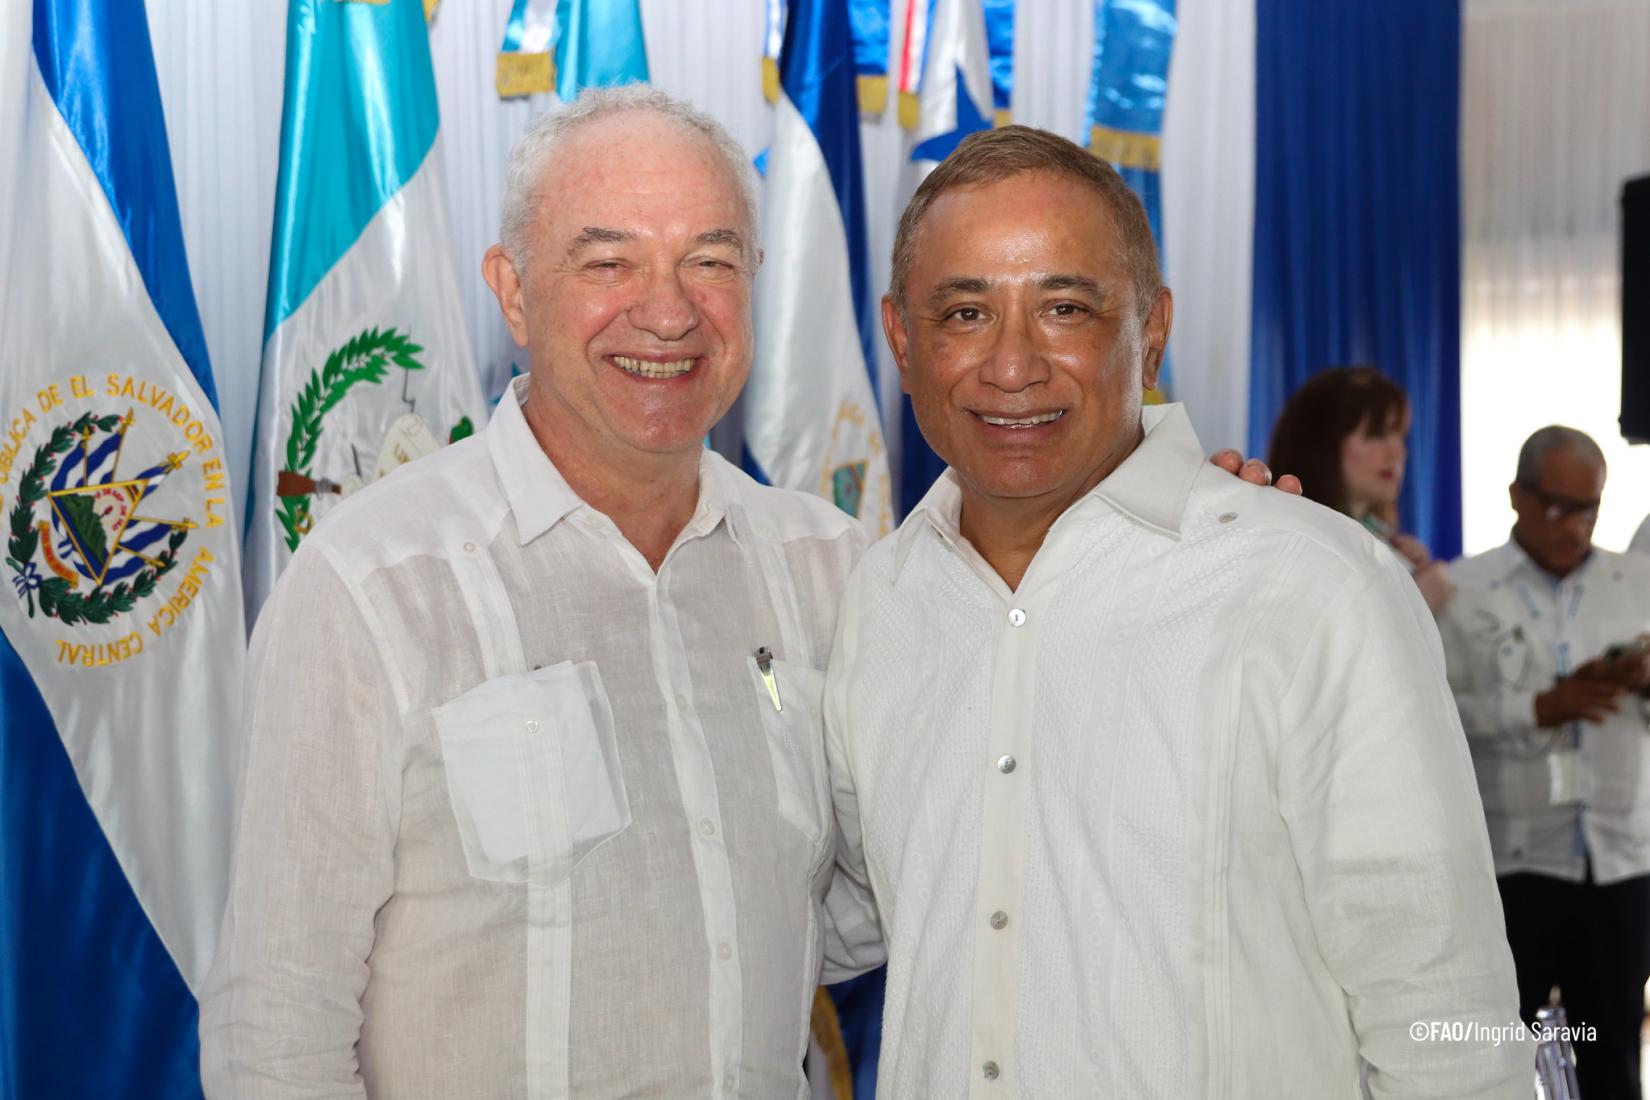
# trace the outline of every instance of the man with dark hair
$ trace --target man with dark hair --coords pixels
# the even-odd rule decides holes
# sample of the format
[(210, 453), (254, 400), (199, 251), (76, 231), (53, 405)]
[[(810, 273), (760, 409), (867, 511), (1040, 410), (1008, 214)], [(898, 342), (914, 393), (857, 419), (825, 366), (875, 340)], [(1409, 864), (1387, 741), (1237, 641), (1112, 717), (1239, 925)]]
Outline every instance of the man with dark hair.
[(890, 957), (881, 1085), (898, 1097), (1352, 1096), (1362, 1081), (1375, 1097), (1528, 1097), (1532, 1050), (1509, 1030), (1517, 1004), (1483, 823), (1432, 620), (1400, 565), (1358, 525), (1315, 505), (1210, 472), (1180, 407), (1141, 408), (1160, 366), (1173, 315), (1139, 203), (1110, 169), (1061, 137), (1013, 126), (971, 137), (921, 185), (901, 225), (883, 323), (924, 436), (951, 467), (895, 534), (870, 550), (850, 580), (826, 684), (825, 712), (843, 872), (874, 895)]
[(1476, 766), (1518, 979), (1522, 1015), (1531, 1020), (1557, 984), (1571, 1024), (1583, 1029), (1575, 1046), (1583, 1097), (1639, 1097), (1639, 1032), (1650, 961), (1650, 706), (1643, 697), (1650, 684), (1650, 561), (1598, 549), (1591, 540), (1606, 476), (1603, 454), (1590, 436), (1556, 424), (1536, 431), (1522, 446), (1510, 495), (1517, 519), (1506, 545), (1450, 565), (1458, 595), (1440, 620), (1451, 681)]

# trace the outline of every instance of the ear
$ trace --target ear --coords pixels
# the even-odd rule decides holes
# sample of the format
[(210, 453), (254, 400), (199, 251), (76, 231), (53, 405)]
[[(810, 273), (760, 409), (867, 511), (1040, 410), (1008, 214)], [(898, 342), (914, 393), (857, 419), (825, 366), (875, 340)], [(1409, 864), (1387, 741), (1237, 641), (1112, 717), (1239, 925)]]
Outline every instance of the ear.
[(493, 244), (483, 257), (482, 272), (485, 280), (497, 298), (503, 317), (516, 344), (521, 347), (527, 347), (528, 339), (521, 280), (513, 262), (500, 244)]
[(1519, 510), (1519, 502), (1520, 488), (1517, 482), (1515, 481), (1508, 486), (1510, 507), (1516, 512)]
[(884, 295), (881, 304), (882, 320), (885, 336), (900, 374), (902, 392), (909, 393), (908, 376), (908, 333), (898, 307), (891, 295)]
[(1151, 390), (1157, 386), (1172, 325), (1173, 307), (1172, 296), (1168, 288), (1161, 288), (1145, 319), (1143, 329), (1143, 342), (1144, 346), (1142, 380), (1144, 390)]

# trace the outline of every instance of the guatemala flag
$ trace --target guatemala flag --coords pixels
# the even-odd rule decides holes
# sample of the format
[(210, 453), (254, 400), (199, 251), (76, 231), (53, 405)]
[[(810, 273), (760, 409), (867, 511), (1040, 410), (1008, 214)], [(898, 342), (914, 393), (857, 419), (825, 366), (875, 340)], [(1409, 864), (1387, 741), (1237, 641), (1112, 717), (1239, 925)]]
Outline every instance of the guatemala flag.
[(419, 0), (291, 0), (288, 25), (286, 95), (247, 529), (246, 608), (251, 620), (301, 539), (335, 502), (400, 465), (474, 432), (483, 407), (461, 314), (434, 148), (439, 120), (424, 10)]
[(846, 0), (799, 0), (791, 6), (786, 24), (773, 143), (767, 157), (761, 234), (768, 257), (756, 282), (754, 301), (756, 360), (743, 399), (747, 467), (774, 485), (817, 493), (855, 517), (873, 538), (890, 532), (893, 520), (888, 462), (868, 368), (876, 332), (871, 317), (856, 79)]
[(0, 1097), (199, 1097), (196, 993), (212, 958), (225, 895), (244, 645), (238, 554), (213, 382), (188, 271), (145, 9), (140, 0), (0, 0), (0, 408), (0, 508), (5, 520), (5, 585), (0, 597)]

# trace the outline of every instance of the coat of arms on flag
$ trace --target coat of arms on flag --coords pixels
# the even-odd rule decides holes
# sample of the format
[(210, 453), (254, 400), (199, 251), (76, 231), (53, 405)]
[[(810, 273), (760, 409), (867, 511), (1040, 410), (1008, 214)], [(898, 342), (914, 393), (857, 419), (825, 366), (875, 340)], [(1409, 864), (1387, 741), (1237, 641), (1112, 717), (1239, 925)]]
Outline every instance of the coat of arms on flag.
[(440, 441), (420, 413), (403, 377), (401, 397), (407, 410), (389, 422), (369, 472), (352, 445), (349, 471), (329, 470), (319, 474), (313, 469), (326, 415), (358, 385), (383, 383), (392, 364), (403, 372), (421, 371), (425, 366), (417, 357), (424, 349), (395, 328), (368, 328), (331, 353), (323, 366), (314, 371), (297, 393), (288, 412), (283, 450), (284, 464), (276, 476), (277, 517), (288, 549), (295, 550), (317, 516), (316, 495), (346, 496), (401, 465), (438, 450), (443, 442), (455, 442), (474, 433), (474, 424), (468, 416), (461, 416)]
[[(15, 594), (32, 620), (38, 614), (66, 626), (109, 624), (133, 610), (143, 614), (152, 636), (158, 637), (192, 601), (202, 577), (217, 559), (206, 545), (196, 547), (179, 589), (152, 609), (143, 608), (161, 580), (184, 560), (194, 530), (225, 525), (229, 502), (223, 458), (209, 428), (181, 398), (148, 380), (115, 374), (108, 375), (106, 390), (95, 390), (83, 374), (41, 388), (34, 401), (10, 419), (11, 430), (0, 456), (0, 468), (17, 473), (16, 492), (7, 511), (6, 560)], [(59, 639), (56, 657), (62, 665), (99, 665), (127, 659), (143, 652), (144, 631), (136, 630), (91, 646)]]

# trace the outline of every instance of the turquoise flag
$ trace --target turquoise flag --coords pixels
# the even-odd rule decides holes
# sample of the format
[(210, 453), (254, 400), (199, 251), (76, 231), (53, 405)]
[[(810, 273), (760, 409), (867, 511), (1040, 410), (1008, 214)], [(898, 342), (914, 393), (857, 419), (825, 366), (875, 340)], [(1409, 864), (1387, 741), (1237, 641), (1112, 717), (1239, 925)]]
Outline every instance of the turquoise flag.
[(609, 86), (649, 81), (649, 72), (638, 0), (562, 0), (558, 6), (555, 54), (557, 96), (565, 102), (573, 100), (583, 88)]

